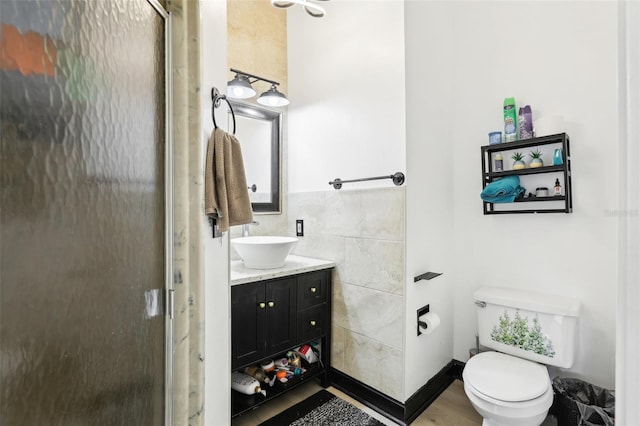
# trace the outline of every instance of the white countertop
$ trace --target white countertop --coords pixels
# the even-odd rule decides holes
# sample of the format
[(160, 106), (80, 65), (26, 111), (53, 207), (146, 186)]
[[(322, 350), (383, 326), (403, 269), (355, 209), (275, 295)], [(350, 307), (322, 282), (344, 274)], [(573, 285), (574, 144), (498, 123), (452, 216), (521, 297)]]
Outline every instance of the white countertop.
[(251, 269), (245, 268), (241, 260), (235, 260), (230, 262), (230, 286), (292, 275), (318, 270), (331, 268), (336, 265), (333, 261), (293, 255), (289, 255), (284, 266), (280, 268), (272, 269)]

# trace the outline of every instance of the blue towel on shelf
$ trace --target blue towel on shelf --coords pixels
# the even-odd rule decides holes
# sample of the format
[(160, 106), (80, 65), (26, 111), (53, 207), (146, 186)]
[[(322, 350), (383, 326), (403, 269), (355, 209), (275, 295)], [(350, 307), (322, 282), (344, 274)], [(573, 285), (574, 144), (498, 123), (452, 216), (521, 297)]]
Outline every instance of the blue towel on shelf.
[(512, 176), (507, 176), (493, 181), (486, 186), (480, 195), (483, 201), (491, 203), (508, 203), (513, 202), (517, 198), (523, 196), (526, 190), (520, 186), (520, 180), (518, 176), (514, 175)]

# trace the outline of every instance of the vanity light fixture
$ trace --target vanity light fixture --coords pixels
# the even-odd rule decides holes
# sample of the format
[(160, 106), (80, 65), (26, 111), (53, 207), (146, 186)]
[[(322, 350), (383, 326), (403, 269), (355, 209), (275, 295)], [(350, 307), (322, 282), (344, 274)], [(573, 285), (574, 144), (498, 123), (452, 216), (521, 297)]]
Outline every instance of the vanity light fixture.
[[(325, 10), (320, 6), (314, 3), (309, 0), (271, 0), (272, 6), (279, 8), (287, 8), (292, 6), (296, 4), (302, 6), (309, 15), (315, 17), (321, 17), (325, 16)], [(329, 1), (327, 0), (318, 0), (321, 1)]]
[(265, 106), (280, 107), (288, 105), (289, 101), (284, 94), (278, 91), (276, 87), (281, 83), (248, 73), (236, 69), (230, 68), (231, 71), (236, 73), (234, 79), (228, 82), (227, 89), (227, 96), (231, 98), (242, 99), (250, 98), (255, 96), (256, 92), (251, 85), (257, 81), (264, 81), (271, 84), (270, 89), (263, 93), (258, 97), (257, 102)]

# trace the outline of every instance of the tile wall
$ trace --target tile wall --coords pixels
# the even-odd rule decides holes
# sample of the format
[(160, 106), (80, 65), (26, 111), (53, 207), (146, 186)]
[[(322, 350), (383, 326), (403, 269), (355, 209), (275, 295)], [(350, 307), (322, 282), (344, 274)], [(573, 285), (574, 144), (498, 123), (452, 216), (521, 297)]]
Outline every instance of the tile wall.
[(294, 254), (331, 260), (336, 263), (333, 287), (333, 328), (332, 367), (401, 402), (403, 393), (403, 317), (405, 270), (405, 188), (393, 188), (330, 191), (288, 194), (282, 215), (264, 215), (254, 217), (261, 224), (252, 228), (253, 235), (295, 235), (295, 220), (303, 219), (305, 233), (294, 250)]

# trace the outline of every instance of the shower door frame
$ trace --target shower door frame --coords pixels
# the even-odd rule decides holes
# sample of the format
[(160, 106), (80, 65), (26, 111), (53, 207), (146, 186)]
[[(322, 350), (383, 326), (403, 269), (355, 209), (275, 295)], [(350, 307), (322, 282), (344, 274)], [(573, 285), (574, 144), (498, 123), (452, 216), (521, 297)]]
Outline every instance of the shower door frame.
[(164, 186), (165, 190), (165, 291), (164, 295), (165, 329), (165, 351), (164, 404), (165, 426), (171, 426), (173, 422), (173, 315), (174, 297), (173, 276), (173, 208), (174, 198), (173, 194), (174, 180), (174, 166), (172, 128), (172, 76), (171, 72), (172, 56), (172, 22), (171, 15), (158, 0), (146, 0), (164, 20), (165, 86), (165, 178)]

